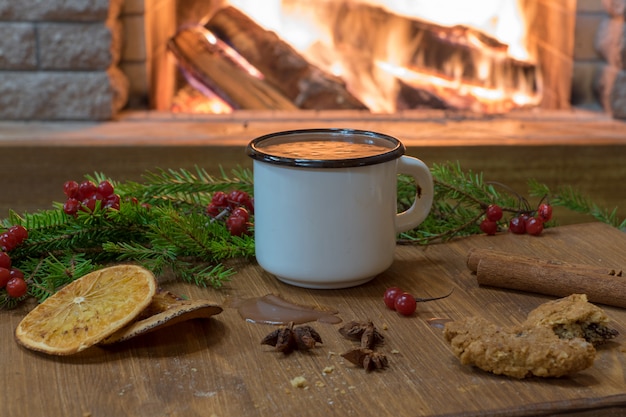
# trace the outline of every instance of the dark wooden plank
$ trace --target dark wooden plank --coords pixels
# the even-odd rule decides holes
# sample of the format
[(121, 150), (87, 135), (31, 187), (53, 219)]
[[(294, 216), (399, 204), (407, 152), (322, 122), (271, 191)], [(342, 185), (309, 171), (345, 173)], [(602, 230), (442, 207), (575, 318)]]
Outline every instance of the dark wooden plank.
[[(65, 132), (58, 135), (65, 145), (61, 147), (51, 132), (48, 138), (42, 133), (33, 133), (34, 142), (26, 139), (0, 145), (3, 154), (10, 155), (0, 166), (0, 217), (5, 217), (10, 208), (20, 212), (50, 207), (52, 202), (63, 199), (62, 184), (69, 179), (81, 179), (86, 174), (102, 171), (117, 181), (140, 180), (144, 171), (159, 168), (193, 168), (198, 165), (217, 175), (221, 166), (228, 171), (238, 166), (251, 167), (251, 160), (244, 153), (245, 144), (255, 136), (297, 126), (274, 124), (267, 126), (253, 124), (247, 128), (227, 123), (172, 123), (123, 123)], [(416, 129), (415, 125), (390, 123), (384, 124), (355, 124), (356, 127), (368, 128), (400, 137), (407, 144), (407, 153), (420, 158), (428, 164), (459, 161), (463, 168), (484, 173), (485, 179), (505, 183), (524, 195), (527, 191), (527, 181), (532, 178), (553, 187), (571, 185), (600, 206), (610, 209), (618, 206), (618, 216), (626, 219), (626, 166), (622, 163), (626, 157), (626, 141), (600, 145), (587, 138), (587, 144), (550, 143), (540, 144), (533, 140), (529, 145), (523, 138), (508, 138), (501, 136), (502, 144), (474, 144), (486, 136), (499, 134), (480, 129), (472, 137), (472, 125), (442, 127), (436, 124), (425, 124)], [(589, 217), (566, 210), (557, 210), (555, 218), (562, 224), (590, 221)], [(438, 138), (436, 142), (422, 143), (420, 137)], [(556, 130), (560, 124), (545, 129)], [(466, 137), (465, 143), (456, 138)]]
[[(626, 234), (596, 223), (550, 229), (540, 237), (502, 235), (493, 237), (481, 236), (426, 248), (398, 247), (394, 265), (370, 283), (348, 290), (306, 290), (282, 284), (253, 263), (238, 263), (239, 274), (221, 291), (170, 283), (169, 288), (192, 298), (207, 298), (226, 305), (225, 312), (209, 320), (191, 322), (105, 349), (95, 347), (73, 357), (55, 358), (33, 353), (16, 346), (11, 334), (25, 311), (2, 312), (0, 327), (3, 351), (0, 362), (7, 383), (0, 393), (5, 415), (92, 416), (153, 415), (295, 415), (310, 416), (356, 412), (364, 416), (410, 415), (421, 416), (448, 415), (495, 415), (528, 416), (596, 408), (599, 416), (603, 407), (626, 408), (626, 363), (621, 345), (624, 336), (600, 349), (594, 366), (573, 377), (553, 380), (515, 380), (493, 376), (459, 364), (444, 342), (440, 329), (427, 323), (430, 317), (455, 318), (478, 314), (503, 325), (519, 322), (533, 308), (552, 297), (480, 287), (464, 265), (467, 252), (472, 247), (494, 248), (514, 253), (601, 265), (624, 263)], [(368, 374), (343, 360), (339, 355), (353, 345), (338, 334), (336, 325), (313, 323), (325, 343), (309, 353), (285, 356), (259, 344), (261, 338), (275, 327), (245, 322), (229, 304), (229, 300), (259, 296), (272, 292), (299, 304), (336, 308), (344, 320), (370, 318), (383, 329), (387, 341), (381, 349), (390, 357), (390, 368)], [(416, 317), (402, 317), (384, 307), (381, 298), (385, 288), (396, 284), (420, 296), (439, 295), (454, 287), (454, 293), (448, 299), (419, 305)], [(619, 332), (626, 335), (626, 310), (605, 307)], [(301, 376), (307, 380), (308, 388), (293, 388), (291, 379)], [(37, 392), (37, 402), (24, 398), (25, 393)]]

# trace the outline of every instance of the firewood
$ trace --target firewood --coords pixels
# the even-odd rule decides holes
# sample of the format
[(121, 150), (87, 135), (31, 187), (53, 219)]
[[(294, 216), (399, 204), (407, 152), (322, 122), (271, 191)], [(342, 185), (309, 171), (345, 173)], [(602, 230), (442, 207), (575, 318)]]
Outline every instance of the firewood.
[(310, 63), (286, 42), (282, 40), (273, 32), (266, 30), (236, 8), (229, 6), (218, 11), (204, 26), (234, 48), (240, 54), (263, 74), (268, 83), (272, 85), (295, 103), (300, 109), (367, 109), (364, 105), (348, 91), (344, 82)]
[[(430, 74), (437, 72), (446, 78), (458, 79), (473, 84), (479, 84), (485, 87), (515, 87), (521, 82), (534, 86), (537, 82), (537, 69), (535, 63), (520, 61), (507, 55), (508, 45), (481, 31), (464, 25), (446, 26), (417, 18), (396, 14), (379, 7), (366, 4), (343, 2), (326, 2), (319, 4), (310, 2), (311, 7), (322, 8), (325, 15), (329, 17), (327, 24), (333, 28), (333, 40), (335, 47), (355, 57), (372, 61), (390, 62), (390, 48), (405, 48), (404, 55), (408, 58), (403, 62), (392, 62), (393, 65), (402, 66), (415, 71), (425, 70)], [(390, 47), (388, 39), (395, 39), (397, 46)], [(487, 75), (478, 72), (487, 67)]]
[(176, 56), (179, 66), (197, 82), (207, 87), (235, 109), (268, 110), (296, 110), (297, 106), (263, 79), (251, 74), (246, 67), (245, 60), (238, 60), (235, 52), (228, 46), (202, 27), (191, 27), (182, 30), (169, 40), (168, 48)]

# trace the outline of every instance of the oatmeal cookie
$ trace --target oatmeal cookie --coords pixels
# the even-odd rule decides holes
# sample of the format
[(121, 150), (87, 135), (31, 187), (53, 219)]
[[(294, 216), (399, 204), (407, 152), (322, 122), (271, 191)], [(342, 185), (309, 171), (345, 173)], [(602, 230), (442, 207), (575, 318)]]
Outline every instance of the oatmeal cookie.
[(585, 294), (573, 294), (567, 297), (545, 303), (530, 312), (522, 326), (529, 327), (534, 327), (538, 326), (551, 328), (560, 338), (567, 339), (578, 337), (583, 338), (596, 346), (616, 337), (618, 332), (608, 326), (610, 320), (602, 309), (588, 302)]
[(558, 377), (575, 373), (592, 366), (596, 352), (592, 344), (580, 338), (561, 339), (550, 329), (546, 327), (504, 329), (477, 316), (465, 320), (446, 323), (444, 330), (444, 336), (451, 345), (454, 353), (462, 363), (472, 365), (489, 372), (521, 379), (531, 376), (548, 377)]
[(462, 364), (469, 364), (494, 374), (505, 375), (520, 379), (532, 376), (545, 377), (559, 377), (573, 374), (592, 366), (596, 355), (595, 345), (602, 343), (616, 336), (617, 331), (607, 326), (609, 319), (601, 309), (587, 302), (586, 295), (575, 294), (568, 297), (543, 304), (531, 312), (521, 325), (508, 328), (502, 328), (480, 317), (474, 317), (447, 323), (444, 328), (444, 337)]

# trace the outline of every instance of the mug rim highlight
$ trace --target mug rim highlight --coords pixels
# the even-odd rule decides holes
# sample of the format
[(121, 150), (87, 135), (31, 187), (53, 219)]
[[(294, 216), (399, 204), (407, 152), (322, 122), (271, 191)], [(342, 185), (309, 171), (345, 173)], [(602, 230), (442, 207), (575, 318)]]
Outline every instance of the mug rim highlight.
[[(381, 133), (357, 129), (339, 128), (317, 128), (315, 129), (300, 129), (271, 133), (255, 138), (247, 145), (246, 150), (247, 155), (256, 160), (272, 164), (295, 167), (322, 168), (337, 168), (354, 167), (378, 164), (397, 159), (405, 154), (405, 147), (397, 138)], [(353, 158), (333, 159), (315, 159), (295, 158), (273, 155), (263, 151), (263, 145), (270, 141), (282, 143), (289, 141), (290, 136), (294, 138), (293, 142), (312, 140), (337, 141), (342, 141), (354, 143), (354, 138), (360, 138), (359, 143), (391, 145), (389, 151), (370, 156)]]

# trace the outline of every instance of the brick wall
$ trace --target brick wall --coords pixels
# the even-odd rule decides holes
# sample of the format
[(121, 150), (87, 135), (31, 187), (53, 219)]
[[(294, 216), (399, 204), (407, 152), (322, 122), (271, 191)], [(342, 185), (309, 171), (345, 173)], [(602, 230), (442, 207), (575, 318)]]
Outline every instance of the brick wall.
[(128, 79), (118, 66), (122, 49), (122, 25), (119, 17), (123, 0), (0, 0), (0, 120), (34, 119), (41, 120), (109, 120), (127, 103), (129, 88)]

